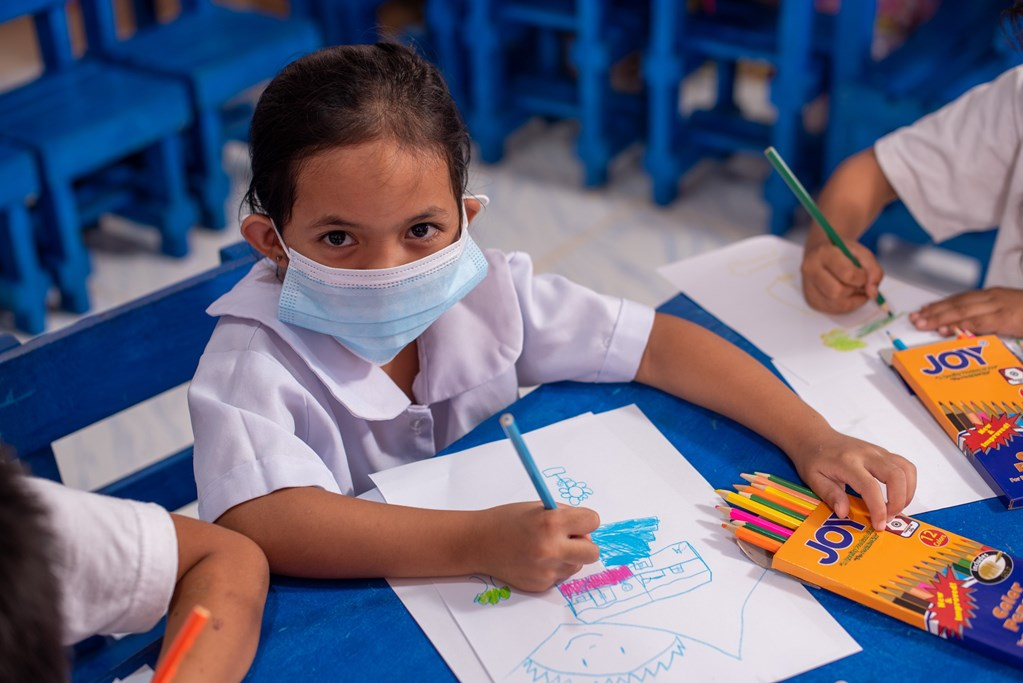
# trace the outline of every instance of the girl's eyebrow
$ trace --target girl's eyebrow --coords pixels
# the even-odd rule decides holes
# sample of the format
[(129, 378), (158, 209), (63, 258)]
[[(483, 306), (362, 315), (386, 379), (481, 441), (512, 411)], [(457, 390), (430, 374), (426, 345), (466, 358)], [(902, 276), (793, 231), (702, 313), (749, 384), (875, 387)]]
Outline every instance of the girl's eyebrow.
[[(360, 224), (346, 219), (334, 214), (329, 214), (319, 218), (309, 225), (310, 228), (319, 228), (329, 226), (334, 226), (346, 228), (360, 228)], [(421, 212), (405, 219), (402, 224), (413, 223), (431, 219), (446, 218), (450, 212), (447, 209), (436, 206), (430, 206)]]

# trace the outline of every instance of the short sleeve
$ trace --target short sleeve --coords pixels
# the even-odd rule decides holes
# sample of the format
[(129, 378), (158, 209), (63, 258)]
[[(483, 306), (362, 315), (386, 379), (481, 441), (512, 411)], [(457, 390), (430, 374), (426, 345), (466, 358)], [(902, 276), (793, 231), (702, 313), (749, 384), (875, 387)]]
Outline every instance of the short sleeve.
[(517, 364), (520, 381), (525, 385), (567, 380), (594, 382), (625, 382), (634, 380), (652, 328), (655, 313), (652, 309), (632, 301), (600, 294), (558, 275), (549, 274), (535, 275), (529, 257), (519, 252), (510, 256), (509, 264), (519, 301), (523, 324), (523, 350)]
[[(213, 522), (231, 507), (280, 489), (294, 487), (317, 487), (333, 492), (340, 492), (338, 476), (345, 477), (347, 467), (336, 424), (322, 406), (311, 398), (307, 389), (281, 361), (259, 352), (247, 350), (206, 351), (189, 388), (188, 403), (195, 438), (194, 459), (200, 518)], [(317, 453), (333, 452), (341, 472), (333, 472)], [(346, 487), (351, 488), (350, 475)]]
[(1005, 210), (1020, 144), (1018, 102), (1023, 93), (1023, 66), (1006, 72), (993, 81), (975, 87), (951, 103), (911, 125), (899, 129), (877, 141), (874, 148), (877, 159), (886, 177), (913, 216), (935, 241), (943, 241), (960, 233), (994, 227), (1000, 223)]
[(170, 514), (158, 505), (114, 498), (76, 490), (45, 480), (28, 478), (29, 487), (46, 508), (55, 541), (56, 575), (60, 585), (65, 644), (71, 644), (93, 635), (144, 632), (154, 627), (167, 611), (176, 583), (178, 556), (176, 532)]

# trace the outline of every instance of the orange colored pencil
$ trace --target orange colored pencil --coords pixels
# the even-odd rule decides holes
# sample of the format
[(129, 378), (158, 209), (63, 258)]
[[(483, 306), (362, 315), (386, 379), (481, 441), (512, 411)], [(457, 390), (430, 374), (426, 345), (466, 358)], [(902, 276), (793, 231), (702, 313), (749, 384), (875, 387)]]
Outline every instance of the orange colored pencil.
[(192, 610), (181, 629), (174, 639), (165, 658), (157, 668), (152, 679), (152, 683), (171, 683), (183, 659), (191, 649), (196, 639), (206, 624), (210, 616), (209, 610), (196, 604)]
[(773, 539), (768, 538), (743, 527), (732, 527), (732, 531), (738, 539), (748, 542), (772, 553), (776, 552), (780, 549), (782, 544)]

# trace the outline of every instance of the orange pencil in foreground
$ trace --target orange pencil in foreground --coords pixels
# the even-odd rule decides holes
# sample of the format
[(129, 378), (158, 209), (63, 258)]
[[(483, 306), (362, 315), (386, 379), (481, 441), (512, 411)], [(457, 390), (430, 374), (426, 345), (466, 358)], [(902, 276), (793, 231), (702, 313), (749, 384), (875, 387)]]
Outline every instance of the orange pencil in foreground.
[(196, 605), (192, 610), (181, 629), (172, 643), (165, 658), (157, 668), (152, 679), (152, 683), (171, 683), (183, 659), (191, 649), (195, 641), (210, 617), (210, 612), (206, 608)]

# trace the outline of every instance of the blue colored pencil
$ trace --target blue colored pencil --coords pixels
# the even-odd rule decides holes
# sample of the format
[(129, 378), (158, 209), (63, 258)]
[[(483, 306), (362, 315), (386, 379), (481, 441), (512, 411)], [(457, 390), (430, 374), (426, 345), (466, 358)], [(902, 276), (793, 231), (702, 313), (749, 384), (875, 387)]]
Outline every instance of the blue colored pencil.
[(510, 413), (504, 413), (499, 420), (505, 433), (513, 445), (543, 504), (546, 509), (556, 509), (557, 505), (547, 487), (518, 429), (513, 417)]

